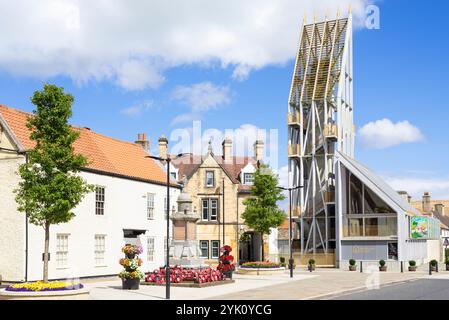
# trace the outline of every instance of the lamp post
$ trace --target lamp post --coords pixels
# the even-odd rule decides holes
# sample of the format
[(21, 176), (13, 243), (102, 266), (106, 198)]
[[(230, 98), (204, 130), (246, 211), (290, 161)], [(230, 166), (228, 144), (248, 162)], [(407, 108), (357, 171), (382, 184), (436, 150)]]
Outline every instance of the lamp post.
[(290, 278), (293, 278), (293, 267), (294, 261), (293, 257), (292, 244), (292, 197), (292, 191), (297, 190), (303, 188), (303, 186), (298, 186), (294, 188), (288, 188), (278, 187), (279, 189), (290, 192), (289, 193), (289, 207), (290, 205), (289, 212), (289, 253), (290, 257), (289, 260)]
[(222, 181), (222, 218), (223, 224), (222, 229), (223, 227), (223, 233), (222, 238), (223, 236), (223, 242), (221, 246), (225, 246), (226, 245), (225, 242), (225, 179), (223, 176)]
[(168, 156), (164, 158), (152, 156), (147, 156), (147, 157), (155, 160), (164, 161), (167, 163), (167, 201), (166, 218), (167, 222), (166, 227), (166, 245), (167, 249), (166, 256), (166, 299), (169, 300), (170, 298), (170, 268), (169, 253), (169, 249), (170, 223), (169, 225), (170, 217), (169, 219), (170, 211), (170, 164), (172, 160), (175, 160), (187, 154), (178, 154), (175, 158), (171, 158)]

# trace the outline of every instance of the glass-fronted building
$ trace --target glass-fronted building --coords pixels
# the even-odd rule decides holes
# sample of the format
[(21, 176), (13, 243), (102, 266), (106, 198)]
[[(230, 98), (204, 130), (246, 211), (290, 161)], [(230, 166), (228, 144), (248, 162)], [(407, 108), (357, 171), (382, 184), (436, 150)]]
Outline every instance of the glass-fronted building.
[(338, 239), (336, 257), (338, 266), (344, 267), (348, 264), (350, 259), (376, 264), (381, 260), (385, 260), (393, 268), (400, 268), (400, 261), (407, 262), (414, 259), (420, 265), (432, 259), (439, 259), (439, 252), (435, 249), (440, 240), (439, 233), (440, 221), (429, 216), (424, 216), (379, 177), (367, 168), (349, 156), (339, 153), (336, 158), (337, 176), (336, 202)]

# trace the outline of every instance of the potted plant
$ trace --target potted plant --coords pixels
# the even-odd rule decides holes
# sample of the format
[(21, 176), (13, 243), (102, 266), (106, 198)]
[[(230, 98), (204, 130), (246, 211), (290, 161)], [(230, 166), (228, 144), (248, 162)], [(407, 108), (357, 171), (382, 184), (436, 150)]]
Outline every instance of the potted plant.
[(417, 262), (412, 260), (410, 261), (409, 262), (409, 271), (412, 272), (416, 272), (417, 268), (416, 263)]
[(310, 259), (308, 263), (308, 270), (311, 271), (315, 271), (316, 269), (316, 261), (314, 259)]
[(380, 265), (379, 270), (381, 272), (386, 272), (387, 270), (386, 262), (384, 260), (380, 260), (379, 263), (379, 267)]
[(127, 244), (122, 248), (122, 252), (124, 252), (126, 257), (121, 259), (120, 259), (119, 263), (126, 269), (124, 271), (120, 272), (118, 276), (122, 279), (122, 288), (126, 290), (139, 290), (140, 280), (144, 278), (144, 274), (138, 269), (142, 264), (142, 259), (138, 258), (138, 254), (142, 253), (142, 247)]
[(230, 254), (232, 252), (232, 248), (228, 245), (227, 245), (221, 248), (221, 250), (222, 254), (219, 259), (219, 264), (217, 268), (222, 274), (224, 279), (228, 278), (232, 280), (233, 271), (235, 271), (234, 257)]
[(349, 261), (349, 270), (352, 271), (357, 271), (356, 260), (352, 259), (350, 260)]
[(449, 257), (447, 257), (445, 261), (446, 267), (446, 271), (449, 271)]
[(431, 270), (434, 272), (436, 272), (437, 268), (437, 264), (438, 264), (437, 260), (431, 260), (430, 262)]
[(284, 257), (280, 257), (280, 265), (281, 267), (285, 267), (287, 266), (286, 263), (286, 258)]

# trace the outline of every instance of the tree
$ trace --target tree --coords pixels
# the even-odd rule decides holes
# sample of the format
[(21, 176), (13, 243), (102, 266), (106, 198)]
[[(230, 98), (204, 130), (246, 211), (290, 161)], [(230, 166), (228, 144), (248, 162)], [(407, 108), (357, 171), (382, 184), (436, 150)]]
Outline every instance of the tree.
[(277, 202), (286, 199), (278, 185), (279, 183), (278, 178), (267, 165), (263, 165), (257, 169), (254, 175), (254, 184), (251, 190), (251, 198), (244, 201), (246, 208), (242, 216), (246, 225), (262, 236), (262, 260), (264, 260), (264, 235), (271, 233), (271, 228), (278, 228), (284, 221), (286, 216), (283, 210), (277, 207)]
[(64, 93), (64, 89), (53, 85), (46, 84), (42, 91), (36, 91), (31, 99), (36, 108), (33, 112), (34, 116), (28, 117), (27, 126), (31, 131), (30, 139), (35, 142), (35, 147), (27, 152), (27, 161), (19, 167), (19, 173), (21, 180), (18, 187), (15, 191), (19, 211), (26, 213), (30, 223), (43, 227), (45, 232), (43, 280), (48, 283), (48, 273), (50, 225), (69, 222), (75, 215), (71, 210), (80, 203), (86, 193), (92, 191), (92, 186), (88, 185), (78, 174), (81, 168), (87, 164), (87, 159), (82, 155), (74, 153), (73, 143), (79, 138), (79, 131), (74, 129), (67, 123), (72, 114), (72, 105), (74, 98), (69, 94)]

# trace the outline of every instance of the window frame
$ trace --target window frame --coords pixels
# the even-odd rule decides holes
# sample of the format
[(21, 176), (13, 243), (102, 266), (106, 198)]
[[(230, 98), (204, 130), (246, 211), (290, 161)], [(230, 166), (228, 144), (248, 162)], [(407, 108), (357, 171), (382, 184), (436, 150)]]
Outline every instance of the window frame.
[(95, 215), (98, 216), (105, 216), (105, 194), (106, 188), (105, 186), (97, 185), (95, 189)]
[[(244, 174), (243, 172), (243, 184), (246, 185), (254, 185), (254, 173), (245, 172)], [(249, 182), (248, 183), (247, 176), (250, 176), (251, 177), (251, 181)]]
[[(155, 208), (155, 194), (153, 193), (148, 192), (146, 195), (146, 204), (147, 220), (152, 221), (150, 220), (155, 220), (154, 214)], [(151, 198), (151, 202), (150, 200)], [(151, 207), (150, 205), (151, 203)]]
[[(64, 269), (69, 267), (69, 238), (70, 234), (64, 233), (60, 233), (56, 235), (57, 242), (56, 245), (56, 267), (59, 269)], [(65, 243), (60, 242), (63, 240)], [(65, 240), (64, 240), (60, 238), (65, 238)], [(62, 260), (65, 263), (61, 263)]]
[[(220, 240), (211, 240), (211, 246), (210, 244), (211, 251), (210, 249), (211, 259), (218, 259), (220, 256)], [(214, 252), (215, 249), (217, 250), (217, 254), (215, 257)], [(216, 248), (214, 248), (214, 244), (218, 244), (218, 246)]]
[[(201, 201), (201, 220), (204, 222), (211, 222), (215, 223), (219, 220), (220, 210), (220, 203), (218, 198), (212, 197), (214, 198), (203, 198), (199, 201)], [(215, 210), (215, 214), (213, 214), (214, 209)], [(208, 204), (205, 207), (204, 204)]]
[[(105, 266), (106, 246), (106, 235), (102, 234), (95, 234), (94, 239), (94, 254), (95, 266)], [(97, 240), (102, 238), (102, 243), (98, 244)], [(98, 261), (101, 260), (101, 262)]]
[[(201, 254), (200, 258), (209, 259), (209, 241), (207, 240), (201, 240), (199, 241), (200, 253)], [(203, 249), (205, 249), (207, 253), (204, 257), (203, 253)], [(206, 244), (206, 246), (207, 247), (203, 248), (202, 244)]]
[[(150, 262), (154, 262), (155, 246), (155, 237), (148, 236), (147, 239), (147, 261)], [(150, 243), (152, 243), (152, 246), (150, 246)], [(151, 256), (151, 260), (150, 258)]]
[[(209, 170), (206, 171), (205, 184), (206, 188), (211, 188), (215, 187), (215, 171)], [(209, 179), (208, 174), (212, 174), (212, 184), (209, 184), (208, 181)]]

